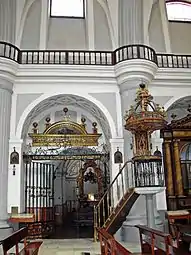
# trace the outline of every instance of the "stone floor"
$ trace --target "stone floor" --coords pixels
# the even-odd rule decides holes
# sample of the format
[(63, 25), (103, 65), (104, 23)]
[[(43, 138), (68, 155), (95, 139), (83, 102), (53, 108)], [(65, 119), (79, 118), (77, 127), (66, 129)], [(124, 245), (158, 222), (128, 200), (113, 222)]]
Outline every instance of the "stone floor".
[[(90, 253), (90, 255), (100, 255), (100, 243), (98, 242), (93, 242), (93, 239), (87, 238), (85, 239), (44, 239), (39, 251), (39, 255), (83, 255)], [(140, 247), (138, 244), (122, 243), (120, 243), (130, 251), (135, 253), (140, 251)], [(15, 248), (13, 248), (8, 252), (12, 253), (15, 253)], [(23, 244), (19, 244), (19, 250), (23, 249)], [(0, 247), (0, 255), (2, 255), (3, 254), (2, 247)]]
[[(86, 252), (88, 253), (88, 252), (92, 255), (100, 255), (100, 246), (99, 242), (95, 243), (92, 239), (86, 239), (88, 238), (84, 239), (47, 239), (43, 240), (43, 243), (40, 249), (39, 254), (40, 255), (81, 255)], [(140, 251), (140, 247), (138, 244), (134, 244), (122, 243), (127, 249), (133, 252), (138, 252)]]
[(45, 239), (39, 251), (39, 255), (53, 255), (51, 254), (58, 255), (81, 255), (85, 252), (89, 252), (92, 255), (99, 255), (100, 253), (100, 244), (98, 243), (93, 242), (93, 240), (91, 239)]

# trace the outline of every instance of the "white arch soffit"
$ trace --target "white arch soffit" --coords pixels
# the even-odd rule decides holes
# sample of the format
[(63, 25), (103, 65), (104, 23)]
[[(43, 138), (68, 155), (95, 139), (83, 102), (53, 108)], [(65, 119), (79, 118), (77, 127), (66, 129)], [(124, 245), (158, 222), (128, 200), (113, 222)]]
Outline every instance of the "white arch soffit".
[(25, 23), (27, 16), (28, 13), (31, 7), (36, 0), (27, 0), (25, 3), (24, 8), (23, 8), (20, 20), (18, 27), (18, 30), (16, 36), (16, 43), (17, 47), (20, 47), (22, 37), (24, 29)]
[[(21, 139), (23, 126), (24, 125), (26, 118), (27, 120), (28, 115), (38, 104), (47, 99), (55, 96), (62, 95), (64, 96), (64, 94), (60, 93), (61, 94), (56, 93), (52, 93), (50, 94), (45, 94), (41, 96), (35, 100), (30, 104), (27, 107), (22, 114), (19, 120), (16, 131), (16, 137)], [(116, 138), (117, 136), (116, 127), (113, 119), (109, 112), (103, 104), (99, 101), (93, 97), (88, 94), (83, 95), (74, 93), (70, 94), (71, 93), (67, 93), (67, 95), (72, 95), (81, 97), (95, 104), (101, 111), (105, 116), (109, 124), (110, 129), (112, 137), (112, 138)]]
[(104, 0), (97, 0), (97, 1), (103, 9), (105, 13), (107, 19), (110, 32), (112, 44), (113, 49), (116, 49), (117, 47), (117, 38), (115, 38), (115, 35), (113, 26), (112, 22), (111, 15), (109, 8), (107, 4)]
[(175, 96), (168, 101), (164, 106), (165, 111), (166, 111), (177, 101), (186, 97), (187, 97), (191, 96), (187, 94), (189, 93), (179, 96)]

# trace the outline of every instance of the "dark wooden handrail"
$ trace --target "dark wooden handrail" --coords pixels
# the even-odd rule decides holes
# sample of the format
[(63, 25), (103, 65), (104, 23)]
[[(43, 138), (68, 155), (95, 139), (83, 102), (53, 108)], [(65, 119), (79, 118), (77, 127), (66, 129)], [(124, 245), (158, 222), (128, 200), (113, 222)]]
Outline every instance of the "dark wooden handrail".
[(97, 231), (100, 243), (101, 249), (101, 254), (103, 255), (107, 254), (116, 255), (126, 255), (133, 254), (129, 251), (118, 242), (114, 239), (114, 237), (109, 234), (104, 228), (97, 228)]
[(120, 47), (113, 51), (98, 51), (76, 50), (21, 50), (17, 47), (10, 43), (4, 41), (0, 41), (0, 57), (6, 58), (14, 61), (20, 64), (48, 64), (71, 65), (92, 65), (111, 66), (127, 60), (137, 59), (141, 59), (150, 61), (156, 64), (160, 68), (191, 68), (191, 55), (159, 54), (161, 53), (157, 54), (154, 49), (146, 45), (137, 44), (124, 46)]
[(165, 233), (159, 230), (153, 229), (147, 226), (140, 225), (136, 225), (136, 227), (141, 231), (139, 232), (144, 233), (145, 231), (152, 234), (162, 237), (167, 238), (171, 238), (170, 234), (169, 233)]
[(174, 249), (171, 235), (163, 232), (146, 226), (140, 225), (136, 225), (135, 228), (136, 226), (139, 230), (140, 235), (140, 239), (142, 254), (148, 253), (149, 254), (155, 255), (156, 254), (164, 254), (169, 255), (174, 254)]

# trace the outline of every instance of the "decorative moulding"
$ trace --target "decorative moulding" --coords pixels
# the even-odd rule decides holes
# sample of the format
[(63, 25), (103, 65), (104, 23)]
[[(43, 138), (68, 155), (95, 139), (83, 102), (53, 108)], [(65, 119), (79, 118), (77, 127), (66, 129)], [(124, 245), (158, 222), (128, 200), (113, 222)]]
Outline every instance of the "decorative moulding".
[[(148, 84), (149, 83), (153, 80), (156, 74), (158, 68), (156, 64), (150, 61), (146, 60), (136, 59), (138, 60), (131, 60), (125, 61), (120, 63), (115, 66), (115, 72), (118, 84), (119, 85), (121, 90), (125, 90), (130, 88), (129, 86), (131, 81), (136, 80), (143, 81)], [(128, 83), (127, 87), (126, 89), (126, 83)], [(135, 86), (137, 87), (137, 83)]]

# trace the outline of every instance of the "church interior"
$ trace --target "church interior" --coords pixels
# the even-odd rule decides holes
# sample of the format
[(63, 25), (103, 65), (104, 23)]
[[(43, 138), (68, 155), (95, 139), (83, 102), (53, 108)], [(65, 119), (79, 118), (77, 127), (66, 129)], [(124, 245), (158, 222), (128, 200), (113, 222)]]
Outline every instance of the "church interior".
[(4, 0), (0, 0), (0, 174), (0, 254), (34, 254), (115, 255), (143, 254), (162, 255), (178, 254), (183, 255), (191, 254), (191, 31), (191, 0)]

